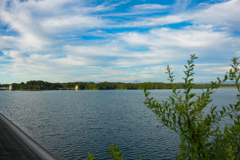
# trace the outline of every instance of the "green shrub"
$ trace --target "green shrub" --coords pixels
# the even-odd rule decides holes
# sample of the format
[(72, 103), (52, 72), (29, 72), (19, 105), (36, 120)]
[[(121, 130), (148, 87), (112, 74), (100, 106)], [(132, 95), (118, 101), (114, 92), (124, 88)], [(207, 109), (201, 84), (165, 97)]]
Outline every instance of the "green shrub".
[[(193, 89), (194, 73), (194, 60), (198, 58), (193, 53), (185, 66), (186, 70), (184, 71), (185, 77), (183, 78), (185, 82), (183, 84), (184, 91), (182, 96), (182, 90), (178, 90), (173, 84), (175, 77), (168, 65), (167, 68), (167, 72), (173, 93), (168, 99), (159, 102), (152, 97), (150, 97), (150, 92), (147, 91), (150, 85), (151, 84), (145, 84), (144, 91), (146, 99), (145, 103), (149, 109), (151, 109), (156, 115), (158, 119), (162, 124), (175, 132), (179, 135), (181, 141), (178, 147), (179, 153), (176, 157), (176, 159), (183, 160), (187, 159), (192, 160), (198, 159), (205, 160), (227, 160), (231, 160), (240, 159), (240, 113), (239, 115), (240, 107), (240, 94), (237, 94), (237, 102), (228, 106), (223, 106), (221, 111), (216, 110), (218, 106), (212, 106), (208, 112), (204, 112), (204, 109), (209, 106), (212, 101), (211, 96), (215, 90), (219, 87), (221, 83), (230, 80), (235, 82), (238, 92), (240, 92), (239, 84), (240, 74), (238, 58), (234, 57), (232, 60), (233, 63), (229, 72), (225, 76), (223, 80), (217, 77), (217, 81), (211, 83), (210, 87), (203, 91), (200, 97), (190, 91)], [(111, 158), (117, 160), (124, 160), (119, 150), (119, 147), (114, 144), (112, 148), (111, 145), (108, 149), (111, 154)], [(232, 122), (225, 124), (220, 130), (220, 121), (225, 120), (223, 119), (229, 116)], [(88, 159), (92, 160), (96, 157), (89, 153)]]
[[(144, 91), (146, 99), (145, 103), (149, 109), (150, 109), (155, 113), (162, 125), (169, 128), (178, 134), (181, 140), (178, 148), (180, 153), (176, 157), (176, 159), (205, 159), (210, 160), (215, 159), (219, 160), (223, 159), (227, 159), (231, 160), (236, 159), (240, 159), (239, 153), (240, 151), (240, 117), (239, 113), (240, 109), (240, 94), (237, 95), (237, 104), (229, 104), (229, 106), (223, 106), (221, 111), (216, 110), (218, 106), (211, 106), (209, 112), (204, 112), (204, 109), (212, 102), (211, 95), (214, 89), (217, 89), (221, 83), (227, 80), (231, 80), (235, 82), (239, 93), (239, 85), (240, 73), (238, 67), (239, 63), (236, 57), (232, 58), (233, 63), (229, 72), (225, 76), (223, 80), (218, 79), (218, 81), (210, 83), (212, 84), (204, 91), (200, 97), (190, 91), (193, 89), (194, 61), (197, 57), (193, 54), (185, 67), (186, 69), (184, 72), (185, 75), (183, 87), (184, 87), (183, 95), (182, 97), (181, 90), (173, 89), (173, 94), (166, 100), (159, 102), (154, 99), (149, 97), (150, 94), (147, 90), (147, 84)], [(227, 123), (222, 131), (220, 128), (220, 121), (229, 116), (233, 123)], [(169, 80), (172, 84), (174, 80), (174, 75), (168, 65), (166, 73), (169, 75)]]

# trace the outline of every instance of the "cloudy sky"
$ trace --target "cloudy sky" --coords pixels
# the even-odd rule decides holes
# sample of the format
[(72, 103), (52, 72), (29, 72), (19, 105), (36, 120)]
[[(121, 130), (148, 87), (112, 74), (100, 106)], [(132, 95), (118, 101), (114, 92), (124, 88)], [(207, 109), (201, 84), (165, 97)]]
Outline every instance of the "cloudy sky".
[(0, 0), (0, 83), (25, 82), (29, 80), (42, 80), (52, 82), (65, 82), (86, 81), (99, 82), (103, 81), (120, 82), (132, 82), (137, 80), (143, 82), (168, 82), (165, 73), (166, 66), (170, 65), (176, 76), (176, 82), (182, 82), (184, 65), (191, 54), (195, 53), (200, 58), (196, 60), (195, 77), (195, 82), (205, 82), (216, 80), (217, 76), (222, 77), (228, 71), (232, 56), (240, 56), (240, 0)]

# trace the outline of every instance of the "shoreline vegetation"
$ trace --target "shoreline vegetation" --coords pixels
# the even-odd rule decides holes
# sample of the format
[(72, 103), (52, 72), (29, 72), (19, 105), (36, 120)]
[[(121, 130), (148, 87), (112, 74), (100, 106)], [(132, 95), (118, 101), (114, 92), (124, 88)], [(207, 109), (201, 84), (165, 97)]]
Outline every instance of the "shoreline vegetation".
[[(27, 81), (25, 84), (24, 82), (11, 84), (13, 88), (13, 90), (24, 91), (30, 91), (51, 90), (75, 90), (75, 86), (78, 86), (79, 90), (143, 90), (144, 88), (144, 84), (146, 83), (133, 83), (113, 82), (102, 82), (98, 83), (90, 82), (77, 82), (57, 83), (52, 83), (40, 80), (33, 80), (31, 81)], [(176, 88), (179, 89), (183, 89), (183, 83), (174, 83), (173, 86), (172, 86), (168, 83), (158, 82), (152, 82), (151, 81), (149, 90), (160, 89), (172, 89), (172, 87)], [(223, 84), (218, 88), (221, 89), (236, 89), (236, 85), (234, 84)], [(210, 86), (210, 84), (194, 84), (192, 89), (202, 89), (206, 88)], [(10, 84), (0, 84), (0, 87), (9, 87)]]

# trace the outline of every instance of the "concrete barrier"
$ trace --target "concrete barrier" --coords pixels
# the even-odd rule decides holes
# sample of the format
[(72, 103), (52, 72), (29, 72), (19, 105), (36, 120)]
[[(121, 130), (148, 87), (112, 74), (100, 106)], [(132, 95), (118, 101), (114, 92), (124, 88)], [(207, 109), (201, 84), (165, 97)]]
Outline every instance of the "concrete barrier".
[(55, 160), (57, 159), (46, 150), (32, 139), (25, 133), (13, 123), (9, 120), (3, 115), (0, 112), (0, 120), (15, 134), (25, 145), (37, 155), (43, 160)]

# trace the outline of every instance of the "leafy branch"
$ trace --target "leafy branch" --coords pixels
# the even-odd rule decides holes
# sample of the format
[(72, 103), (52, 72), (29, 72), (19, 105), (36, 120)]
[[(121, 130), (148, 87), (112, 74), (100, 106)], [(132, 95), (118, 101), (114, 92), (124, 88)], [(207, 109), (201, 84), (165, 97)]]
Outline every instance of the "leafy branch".
[[(194, 62), (197, 58), (194, 53), (187, 62), (184, 73), (185, 74), (183, 87), (184, 89), (184, 99), (180, 91), (173, 87), (173, 93), (166, 101), (158, 102), (150, 96), (150, 92), (147, 92), (149, 83), (145, 85), (144, 91), (146, 99), (144, 103), (154, 112), (162, 124), (179, 134), (181, 142), (179, 146), (179, 155), (176, 156), (177, 159), (210, 159), (214, 157), (220, 157), (216, 155), (224, 155), (225, 158), (230, 157), (234, 159), (239, 158), (240, 134), (239, 126), (240, 118), (239, 114), (240, 108), (240, 96), (238, 93), (237, 98), (238, 102), (235, 104), (231, 104), (228, 106), (223, 106), (221, 111), (216, 111), (217, 106), (211, 107), (208, 113), (204, 113), (204, 109), (209, 106), (212, 101), (211, 96), (221, 83), (227, 80), (231, 80), (235, 82), (238, 90), (240, 92), (239, 84), (240, 74), (238, 58), (235, 57), (232, 59), (233, 63), (229, 72), (224, 77), (222, 81), (219, 77), (216, 82), (211, 82), (211, 86), (206, 89), (200, 96), (196, 96), (196, 94), (191, 92), (193, 88), (194, 76)], [(229, 123), (224, 127), (224, 131), (220, 131), (220, 122), (226, 117), (230, 117), (233, 123)], [(174, 79), (175, 75), (171, 72), (171, 68), (167, 65), (167, 73), (169, 77), (170, 85), (173, 86)]]

